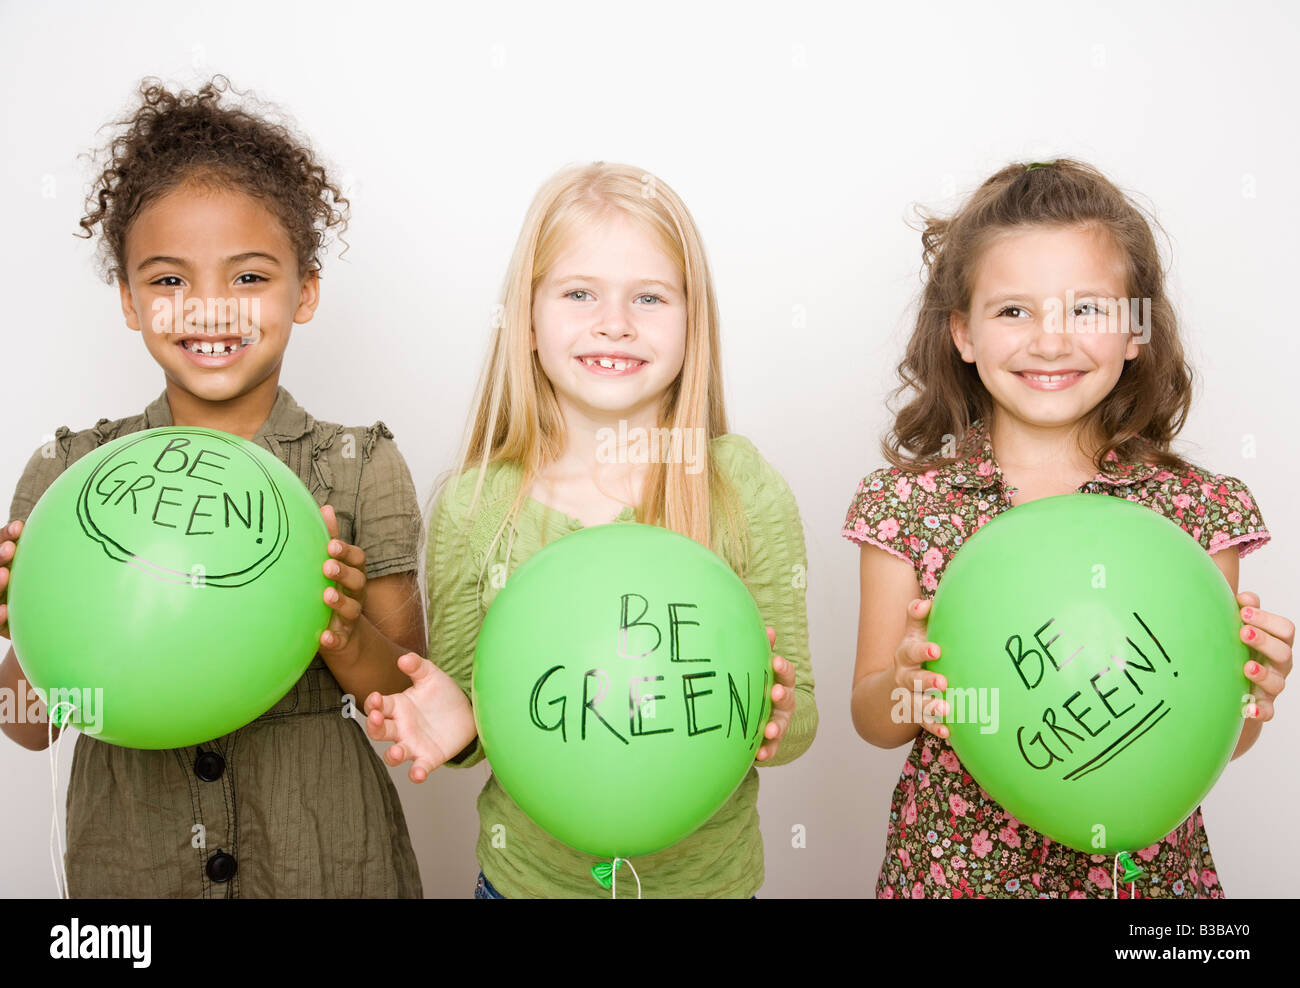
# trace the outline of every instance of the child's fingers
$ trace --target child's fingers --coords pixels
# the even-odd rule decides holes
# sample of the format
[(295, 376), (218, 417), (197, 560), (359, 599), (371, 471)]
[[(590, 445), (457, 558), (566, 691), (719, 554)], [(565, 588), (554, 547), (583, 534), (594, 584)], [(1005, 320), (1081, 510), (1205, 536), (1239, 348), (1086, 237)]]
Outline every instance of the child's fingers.
[(774, 648), (775, 642), (775, 632), (774, 627), (768, 626), (765, 628), (769, 641), (769, 646)]
[(366, 579), (364, 571), (348, 566), (337, 560), (331, 559), (322, 564), (323, 573), (354, 595), (359, 595), (364, 589), (366, 585)]
[(384, 758), (387, 764), (394, 767), (400, 765), (403, 761), (407, 760), (404, 750), (400, 744), (394, 743), (384, 753)]
[(1265, 722), (1272, 719), (1274, 712), (1274, 707), (1272, 699), (1265, 697), (1255, 697), (1243, 708), (1243, 716), (1249, 719)]
[(1260, 599), (1258, 595), (1252, 592), (1246, 591), (1242, 591), (1237, 594), (1237, 601), (1244, 607), (1258, 608), (1260, 605)]
[(1295, 625), (1284, 617), (1253, 607), (1248, 606), (1241, 609), (1241, 616), (1246, 625), (1257, 628), (1292, 646), (1294, 645), (1295, 631)]
[(327, 531), (331, 539), (339, 539), (339, 528), (334, 510), (331, 505), (326, 505), (321, 507), (321, 513), (326, 525)]
[(388, 725), (393, 723), (387, 719), (377, 707), (368, 711), (364, 720), (364, 725), (368, 736), (374, 741), (395, 740), (384, 736)]
[(1273, 698), (1281, 693), (1285, 685), (1285, 677), (1278, 671), (1266, 663), (1261, 663), (1252, 659), (1246, 663), (1244, 669), (1246, 676), (1256, 684), (1255, 696), (1267, 695)]
[(323, 598), (330, 608), (335, 611), (337, 616), (348, 623), (353, 623), (359, 618), (362, 611), (362, 604), (354, 597), (341, 593), (337, 589), (330, 587), (323, 592)]
[(408, 774), (412, 782), (421, 783), (426, 780), (435, 767), (428, 759), (416, 758)]
[(947, 715), (950, 708), (946, 701), (936, 697), (927, 701), (922, 708), (922, 721), (921, 726), (930, 733), (940, 738), (946, 739), (949, 735), (949, 728), (941, 722), (942, 717)]
[(929, 600), (918, 598), (909, 602), (907, 613), (907, 621), (904, 633), (904, 640), (911, 639), (918, 639), (922, 640), (925, 638), (931, 604)]
[(793, 664), (780, 655), (773, 655), (773, 668), (777, 684), (783, 686), (787, 692), (793, 691), (796, 685), (796, 672)]
[(1289, 644), (1268, 633), (1249, 626), (1244, 626), (1241, 630), (1240, 637), (1250, 648), (1264, 657), (1284, 676), (1290, 673), (1292, 665), (1292, 649)]
[[(399, 668), (411, 678), (413, 685), (417, 686), (432, 678), (435, 668), (431, 661), (420, 656), (416, 653), (407, 653), (399, 659)], [(404, 665), (402, 660), (408, 660)]]
[(897, 671), (896, 678), (896, 686), (919, 693), (925, 693), (932, 690), (944, 691), (949, 687), (945, 676), (932, 670), (918, 667), (908, 666)]
[(337, 538), (331, 540), (327, 546), (327, 550), (331, 556), (350, 566), (360, 569), (364, 572), (365, 552), (358, 546), (344, 542)]

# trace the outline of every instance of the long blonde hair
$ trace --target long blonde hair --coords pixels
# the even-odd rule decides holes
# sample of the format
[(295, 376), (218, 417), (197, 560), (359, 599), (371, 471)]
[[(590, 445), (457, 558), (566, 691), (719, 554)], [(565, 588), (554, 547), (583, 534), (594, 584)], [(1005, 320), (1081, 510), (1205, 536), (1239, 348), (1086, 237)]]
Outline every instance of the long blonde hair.
[[(744, 523), (734, 490), (712, 460), (709, 441), (728, 432), (722, 388), (717, 303), (701, 238), (687, 207), (671, 189), (645, 170), (622, 164), (599, 162), (562, 169), (542, 185), (529, 208), (507, 271), (487, 359), (481, 374), (456, 469), (437, 486), (432, 502), (471, 468), (479, 471), (461, 535), (466, 534), (477, 509), (488, 467), (501, 461), (519, 466), (522, 481), (510, 509), (494, 534), (493, 547), (509, 528), (512, 541), (515, 521), (540, 470), (562, 455), (566, 445), (565, 424), (555, 391), (531, 345), (533, 294), (556, 260), (583, 231), (614, 212), (624, 214), (649, 232), (679, 269), (686, 291), (686, 339), (682, 371), (664, 392), (658, 411), (658, 427), (685, 431), (703, 426), (706, 440), (699, 452), (703, 468), (691, 475), (682, 461), (651, 463), (635, 517), (638, 522), (664, 526), (698, 541), (741, 565), (746, 557)], [(715, 499), (725, 521), (725, 543), (710, 515)]]

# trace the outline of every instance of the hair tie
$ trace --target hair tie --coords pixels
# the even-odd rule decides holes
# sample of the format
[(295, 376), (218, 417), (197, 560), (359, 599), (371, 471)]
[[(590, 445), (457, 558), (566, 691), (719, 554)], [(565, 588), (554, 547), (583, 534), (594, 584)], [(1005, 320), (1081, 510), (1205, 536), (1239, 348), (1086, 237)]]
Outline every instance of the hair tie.
[(1050, 161), (1048, 162), (1033, 162), (1026, 165), (1026, 171), (1030, 171), (1041, 168), (1048, 168), (1054, 165), (1055, 161)]

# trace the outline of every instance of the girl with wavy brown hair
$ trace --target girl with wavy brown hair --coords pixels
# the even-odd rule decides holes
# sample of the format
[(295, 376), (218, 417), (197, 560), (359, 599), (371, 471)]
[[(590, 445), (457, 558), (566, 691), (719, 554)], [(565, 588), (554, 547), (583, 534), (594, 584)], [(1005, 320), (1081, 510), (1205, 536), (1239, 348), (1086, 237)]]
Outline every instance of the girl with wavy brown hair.
[[(899, 371), (906, 400), (882, 448), (890, 465), (866, 475), (853, 498), (842, 534), (861, 546), (861, 620), (850, 710), (861, 737), (883, 749), (913, 743), (891, 803), (886, 854), (876, 886), (879, 897), (1083, 897), (1113, 894), (1114, 880), (1109, 856), (1075, 851), (1020, 823), (971, 778), (949, 743), (945, 677), (922, 666), (941, 653), (925, 636), (932, 598), (949, 561), (973, 533), (1002, 512), (1036, 499), (1078, 492), (1122, 497), (1164, 513), (1203, 545), (1236, 594), (1239, 558), (1270, 539), (1254, 500), (1243, 482), (1190, 464), (1170, 448), (1190, 409), (1192, 385), (1150, 222), (1137, 206), (1094, 167), (1064, 158), (1055, 162), (1008, 165), (987, 180), (950, 218), (923, 215), (925, 281), (917, 322)], [(1261, 610), (1257, 595), (1240, 592), (1241, 638), (1253, 650), (1243, 672), (1254, 683), (1235, 757), (1253, 745), (1291, 668), (1295, 626), (1284, 617)], [(1145, 871), (1140, 894), (1156, 897), (1217, 897), (1223, 894), (1198, 807), (1174, 834), (1135, 853)], [(923, 711), (922, 718), (896, 716), (899, 709)]]

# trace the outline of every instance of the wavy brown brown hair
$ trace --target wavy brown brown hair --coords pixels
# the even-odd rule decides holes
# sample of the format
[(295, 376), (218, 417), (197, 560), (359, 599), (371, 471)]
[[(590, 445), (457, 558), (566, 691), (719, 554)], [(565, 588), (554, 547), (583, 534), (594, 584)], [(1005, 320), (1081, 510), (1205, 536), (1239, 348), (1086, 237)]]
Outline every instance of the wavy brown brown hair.
[(913, 473), (947, 464), (971, 451), (953, 448), (977, 418), (989, 424), (995, 406), (974, 365), (962, 360), (949, 331), (952, 313), (968, 314), (980, 258), (993, 240), (1005, 233), (1036, 226), (1096, 228), (1107, 232), (1124, 258), (1128, 298), (1151, 299), (1150, 336), (1135, 358), (1127, 361), (1114, 388), (1082, 421), (1083, 434), (1102, 437), (1095, 461), (1100, 471), (1107, 471), (1106, 455), (1113, 450), (1121, 461), (1143, 461), (1183, 470), (1188, 464), (1169, 447), (1184, 424), (1191, 404), (1193, 375), (1184, 354), (1152, 227), (1160, 225), (1093, 166), (1065, 158), (1053, 162), (1009, 165), (990, 177), (948, 218), (921, 211), (924, 279), (916, 325), (898, 372), (902, 383), (890, 396), (893, 401), (908, 392), (915, 392), (897, 414), (891, 431), (882, 442), (882, 451), (890, 464)]
[(284, 122), (276, 122), (274, 108), (233, 87), (225, 76), (215, 75), (197, 91), (170, 90), (157, 78), (142, 79), (138, 89), (139, 103), (131, 114), (108, 125), (119, 130), (95, 156), (102, 167), (88, 194), (78, 236), (90, 238), (98, 225), (102, 236), (99, 248), (101, 270), (107, 281), (125, 280), (125, 240), (132, 221), (151, 203), (185, 183), (241, 191), (258, 199), (283, 224), (297, 255), (300, 276), (320, 269), (329, 229), (337, 227), (340, 236), (346, 230), (349, 204), (305, 139)]

